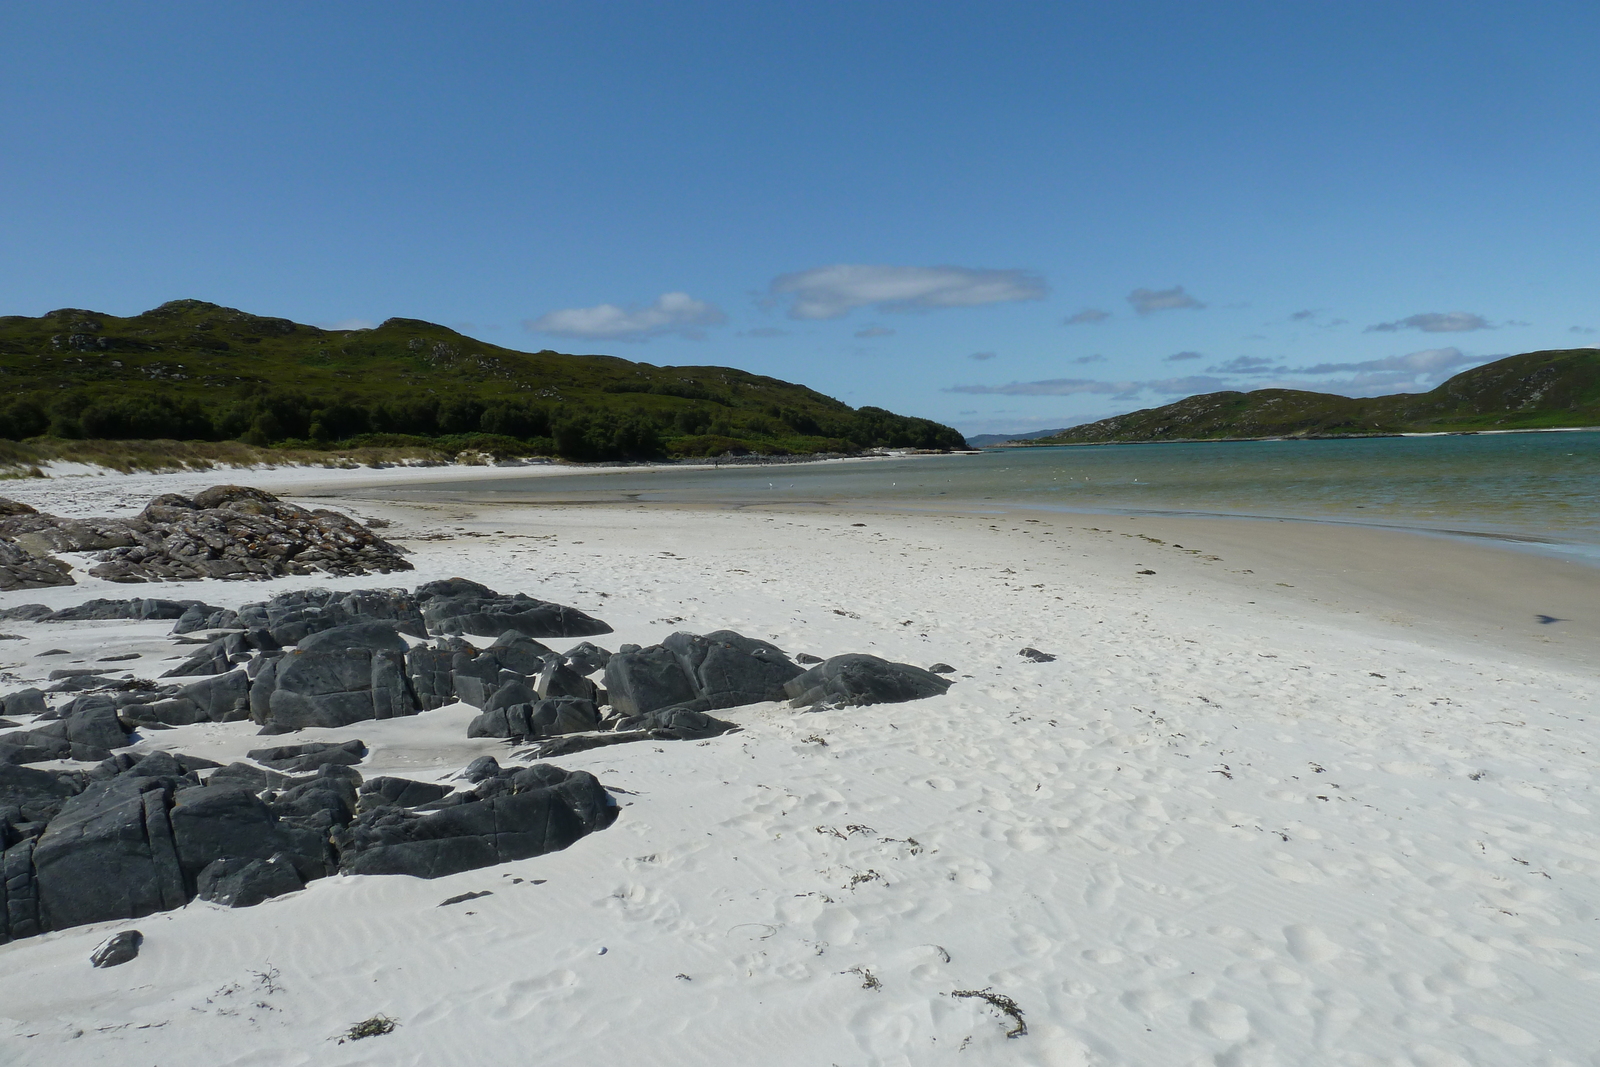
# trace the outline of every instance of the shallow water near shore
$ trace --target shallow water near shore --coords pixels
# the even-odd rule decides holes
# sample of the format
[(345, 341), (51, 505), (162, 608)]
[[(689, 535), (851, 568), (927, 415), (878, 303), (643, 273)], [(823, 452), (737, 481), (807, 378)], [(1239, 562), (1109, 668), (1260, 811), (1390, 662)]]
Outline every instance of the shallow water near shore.
[(1015, 448), (968, 455), (787, 466), (738, 466), (715, 470), (627, 468), (549, 479), (508, 474), (503, 478), (407, 485), (404, 493), (461, 500), (549, 503), (649, 502), (738, 506), (803, 503), (957, 511), (1020, 508), (1091, 513), (1205, 515), (1343, 522), (1495, 539), (1600, 565), (1600, 431), (1383, 438)]

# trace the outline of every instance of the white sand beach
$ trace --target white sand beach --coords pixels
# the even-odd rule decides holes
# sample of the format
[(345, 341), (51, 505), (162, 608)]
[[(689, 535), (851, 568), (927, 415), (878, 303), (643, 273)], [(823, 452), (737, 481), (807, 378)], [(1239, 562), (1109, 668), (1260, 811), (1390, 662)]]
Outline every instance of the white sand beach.
[[(246, 910), (199, 903), (132, 921), (73, 928), (0, 946), (0, 1062), (22, 1064), (288, 1065), (561, 1063), (838, 1065), (1600, 1065), (1600, 732), (1595, 713), (1600, 571), (1485, 545), (1329, 525), (1165, 518), (857, 514), (820, 510), (416, 504), (399, 499), (406, 472), (288, 472), (17, 482), (5, 494), (57, 513), (101, 514), (230, 479), (390, 524), (383, 535), (413, 550), (414, 575), (125, 587), (81, 577), (79, 586), (4, 594), (4, 605), (160, 594), (233, 607), (295, 586), (407, 586), (455, 575), (581, 608), (616, 627), (606, 646), (726, 628), (822, 657), (851, 651), (958, 669), (949, 695), (917, 702), (810, 712), (769, 703), (718, 712), (744, 729), (709, 741), (623, 744), (555, 761), (596, 775), (624, 805), (618, 822), (562, 852), (438, 879), (335, 876)], [(301, 733), (294, 740), (365, 740), (363, 774), (446, 780), (483, 753), (509, 760), (508, 745), (464, 736), (475, 710), (457, 704), (411, 717)], [(0, 659), (9, 691), (74, 662), (139, 651), (142, 674), (178, 655), (164, 622), (6, 623)], [(248, 721), (147, 732), (137, 745), (231, 760), (262, 743)], [(95, 971), (87, 956), (114, 931), (135, 928), (147, 938), (135, 962)], [(381, 1012), (399, 1024), (390, 1035), (340, 1043), (348, 1027)], [(1027, 1033), (978, 996), (983, 990), (1015, 1001)], [(492, 895), (441, 908), (446, 897), (487, 889)], [(1048, 664), (1018, 657), (1025, 646), (1056, 655)]]

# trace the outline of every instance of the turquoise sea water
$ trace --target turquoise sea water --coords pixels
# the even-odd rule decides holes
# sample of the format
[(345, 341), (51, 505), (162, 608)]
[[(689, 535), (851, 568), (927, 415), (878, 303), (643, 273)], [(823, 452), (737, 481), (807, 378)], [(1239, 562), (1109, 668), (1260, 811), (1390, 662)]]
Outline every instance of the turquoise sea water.
[(1028, 509), (1131, 514), (1197, 514), (1349, 522), (1499, 538), (1600, 562), (1600, 431), (1333, 440), (1240, 442), (1005, 449), (970, 455), (800, 465), (738, 466), (705, 472), (660, 468), (620, 468), (558, 478), (506, 475), (503, 479), (408, 486), (406, 493), (543, 502), (655, 501), (739, 506), (778, 502), (962, 511)]

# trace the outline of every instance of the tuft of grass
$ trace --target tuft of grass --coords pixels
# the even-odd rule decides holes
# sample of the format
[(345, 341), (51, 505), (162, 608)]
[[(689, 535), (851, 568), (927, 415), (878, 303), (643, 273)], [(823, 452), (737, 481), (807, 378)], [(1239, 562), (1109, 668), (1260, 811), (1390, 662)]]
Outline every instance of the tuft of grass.
[(340, 1038), (338, 1043), (343, 1044), (347, 1040), (354, 1041), (388, 1034), (394, 1031), (397, 1025), (397, 1021), (383, 1014), (377, 1014), (350, 1027)]

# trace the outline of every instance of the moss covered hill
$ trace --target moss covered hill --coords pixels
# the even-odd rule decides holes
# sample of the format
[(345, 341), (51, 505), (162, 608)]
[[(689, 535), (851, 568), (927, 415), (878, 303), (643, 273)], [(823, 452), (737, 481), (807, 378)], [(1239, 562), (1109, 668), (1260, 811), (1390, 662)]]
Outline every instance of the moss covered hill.
[(38, 317), (0, 316), (0, 438), (227, 441), (295, 447), (430, 446), (592, 459), (757, 452), (773, 454), (852, 451), (872, 447), (961, 448), (965, 441), (951, 427), (870, 407), (856, 409), (802, 386), (723, 367), (657, 367), (609, 356), (519, 352), (481, 342), (428, 322), (394, 318), (371, 330), (325, 330), (194, 300), (178, 300), (128, 319), (71, 308)]
[(1072, 428), (1029, 444), (1058, 444), (1284, 437), (1319, 437), (1410, 432), (1434, 432), (1600, 426), (1600, 350), (1580, 349), (1535, 352), (1509, 357), (1458, 374), (1428, 393), (1356, 398), (1300, 390), (1266, 389), (1247, 392), (1229, 391), (1193, 396), (1177, 402)]

